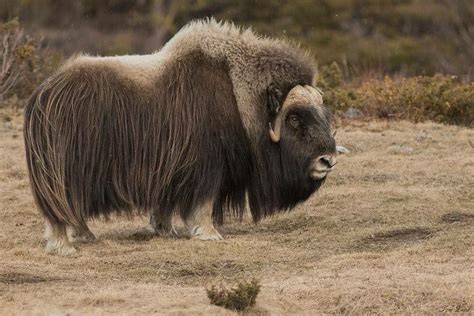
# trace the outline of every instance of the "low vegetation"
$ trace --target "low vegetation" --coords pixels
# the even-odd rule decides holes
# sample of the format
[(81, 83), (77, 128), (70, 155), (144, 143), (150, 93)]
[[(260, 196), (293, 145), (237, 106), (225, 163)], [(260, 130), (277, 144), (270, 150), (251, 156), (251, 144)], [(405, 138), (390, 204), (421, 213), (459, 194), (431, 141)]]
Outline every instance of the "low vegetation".
[[(322, 87), (325, 93), (325, 103), (331, 108), (338, 118), (343, 119), (347, 118), (346, 112), (350, 109), (356, 109), (360, 113), (359, 118), (374, 118), (408, 120), (415, 122), (429, 121), (470, 126), (474, 126), (474, 82), (463, 83), (455, 76), (442, 75), (409, 77), (405, 78), (401, 77), (377, 79), (373, 78), (362, 80), (358, 78), (348, 79), (336, 62), (329, 65), (321, 67), (318, 85)], [(41, 48), (38, 42), (26, 35), (16, 19), (0, 25), (0, 37), (3, 54), (0, 58), (3, 70), (0, 74), (0, 107), (10, 104), (20, 108), (36, 86), (37, 86), (60, 64), (61, 56), (57, 52)]]
[(438, 74), (430, 77), (426, 76), (385, 78), (381, 79), (368, 79), (359, 84), (344, 82), (342, 71), (334, 62), (331, 66), (322, 67), (320, 74), (320, 79), (319, 83), (325, 92), (325, 103), (341, 118), (348, 117), (345, 114), (348, 109), (358, 109), (363, 117), (372, 119), (374, 118), (406, 120), (416, 122), (429, 121), (470, 126), (474, 126), (474, 82), (463, 83), (455, 76), (444, 75)]
[(207, 291), (207, 295), (210, 300), (211, 304), (223, 307), (227, 309), (238, 311), (243, 311), (255, 305), (257, 297), (260, 291), (261, 286), (258, 281), (255, 279), (249, 282), (240, 282), (234, 287), (230, 289), (223, 286), (216, 286), (214, 285), (206, 290)]
[(10, 104), (14, 106), (22, 105), (32, 92), (57, 66), (61, 59), (60, 54), (51, 50), (46, 49), (41, 46), (41, 41), (34, 39), (25, 33), (24, 29), (20, 25), (18, 19), (13, 19), (0, 25), (0, 107)]

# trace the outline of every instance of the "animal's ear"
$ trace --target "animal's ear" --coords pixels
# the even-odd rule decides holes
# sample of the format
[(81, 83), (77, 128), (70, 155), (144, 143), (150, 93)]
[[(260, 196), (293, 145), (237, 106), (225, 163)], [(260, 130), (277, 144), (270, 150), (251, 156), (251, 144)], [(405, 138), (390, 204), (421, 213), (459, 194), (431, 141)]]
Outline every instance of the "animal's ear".
[(281, 108), (281, 106), (283, 95), (282, 91), (273, 83), (272, 83), (268, 86), (267, 91), (267, 105), (269, 109), (271, 115), (276, 115), (279, 111)]

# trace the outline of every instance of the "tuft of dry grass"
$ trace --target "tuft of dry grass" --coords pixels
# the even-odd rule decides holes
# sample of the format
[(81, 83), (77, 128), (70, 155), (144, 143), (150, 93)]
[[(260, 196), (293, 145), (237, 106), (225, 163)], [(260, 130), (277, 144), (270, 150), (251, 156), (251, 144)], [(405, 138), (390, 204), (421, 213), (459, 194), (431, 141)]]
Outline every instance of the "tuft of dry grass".
[(258, 281), (255, 279), (249, 282), (246, 281), (240, 282), (234, 287), (230, 289), (223, 286), (218, 286), (214, 285), (207, 289), (206, 288), (207, 295), (210, 300), (211, 304), (223, 307), (227, 309), (238, 311), (243, 311), (255, 305), (257, 296), (260, 292), (261, 286)]

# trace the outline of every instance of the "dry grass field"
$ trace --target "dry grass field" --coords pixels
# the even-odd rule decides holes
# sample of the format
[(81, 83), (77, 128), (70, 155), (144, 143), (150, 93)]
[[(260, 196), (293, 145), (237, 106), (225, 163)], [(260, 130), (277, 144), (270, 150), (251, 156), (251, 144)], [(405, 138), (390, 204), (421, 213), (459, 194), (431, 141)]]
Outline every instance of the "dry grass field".
[(71, 258), (44, 254), (42, 240), (43, 222), (34, 206), (25, 166), (21, 125), (22, 118), (18, 111), (3, 108), (0, 112), (0, 315), (23, 314), (43, 315), (124, 314), (230, 314), (234, 313), (209, 304), (205, 288), (213, 284), (234, 284), (242, 280), (259, 279), (262, 287), (256, 306), (249, 310), (250, 314), (389, 313), (474, 313), (474, 130), (462, 127), (402, 122), (351, 122), (338, 127), (337, 141), (351, 149), (351, 153), (340, 156), (337, 167), (317, 194), (292, 212), (267, 219), (258, 225), (248, 223), (228, 223), (220, 228), (227, 238), (217, 242), (192, 241), (185, 238), (156, 237), (150, 231), (145, 217), (117, 218), (107, 221), (99, 220), (90, 224), (98, 239), (95, 243), (78, 245), (79, 253)]

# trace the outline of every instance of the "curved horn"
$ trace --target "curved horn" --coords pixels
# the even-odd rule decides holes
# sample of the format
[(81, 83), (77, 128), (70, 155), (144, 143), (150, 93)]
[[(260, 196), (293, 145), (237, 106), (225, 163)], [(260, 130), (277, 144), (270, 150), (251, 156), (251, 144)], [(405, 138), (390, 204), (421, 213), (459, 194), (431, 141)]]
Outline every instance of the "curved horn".
[(274, 125), (272, 128), (272, 124), (270, 121), (269, 126), (269, 132), (271, 140), (276, 143), (279, 142), (280, 138), (281, 128), (284, 116), (285, 116), (286, 112), (284, 108), (286, 104), (284, 104), (282, 108), (278, 113), (274, 121)]
[(278, 143), (280, 139), (281, 135), (281, 127), (283, 119), (281, 115), (278, 115), (275, 120), (275, 125), (273, 128), (271, 123), (269, 123), (269, 131), (270, 137), (273, 142)]
[(279, 142), (280, 136), (280, 130), (277, 131), (279, 132), (275, 132), (273, 129), (271, 122), (269, 122), (269, 134), (272, 141), (276, 143)]
[(271, 121), (269, 124), (269, 134), (272, 141), (276, 143), (279, 142), (281, 135), (280, 135), (283, 122), (284, 118), (285, 117), (289, 107), (293, 104), (298, 97), (303, 94), (304, 96), (304, 89), (300, 84), (290, 90), (284, 102), (276, 116), (274, 120), (273, 127)]
[(306, 91), (308, 91), (310, 95), (312, 100), (311, 104), (320, 105), (323, 103), (322, 95), (322, 91), (312, 86), (306, 85), (304, 87)]
[(323, 103), (322, 97), (322, 93), (317, 89), (311, 86), (307, 85), (304, 86), (298, 85), (291, 89), (286, 98), (285, 101), (281, 107), (274, 120), (273, 127), (271, 121), (269, 124), (269, 134), (272, 141), (276, 143), (279, 142), (281, 135), (281, 128), (285, 117), (287, 112), (291, 105), (298, 101), (304, 102), (316, 105), (319, 105)]

